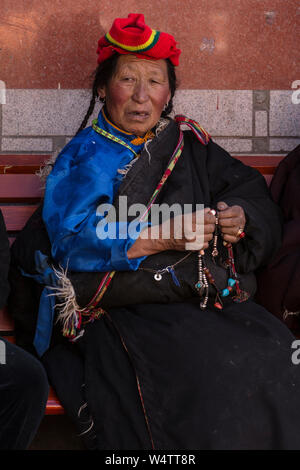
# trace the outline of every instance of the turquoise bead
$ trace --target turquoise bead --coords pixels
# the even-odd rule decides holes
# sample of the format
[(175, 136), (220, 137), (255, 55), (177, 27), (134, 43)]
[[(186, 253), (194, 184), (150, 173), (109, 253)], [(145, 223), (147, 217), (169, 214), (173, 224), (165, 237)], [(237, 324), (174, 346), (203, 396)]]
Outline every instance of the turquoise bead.
[(227, 289), (223, 289), (221, 295), (223, 297), (225, 297), (229, 295), (229, 290)]
[(228, 284), (231, 288), (232, 287), (235, 285), (236, 282), (237, 281), (231, 278), (229, 278), (228, 280)]

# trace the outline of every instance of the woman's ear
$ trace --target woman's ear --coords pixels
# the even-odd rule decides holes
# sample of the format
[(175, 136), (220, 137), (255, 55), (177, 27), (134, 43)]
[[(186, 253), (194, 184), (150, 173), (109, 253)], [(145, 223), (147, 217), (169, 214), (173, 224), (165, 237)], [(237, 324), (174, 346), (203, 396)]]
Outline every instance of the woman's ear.
[(98, 95), (101, 100), (105, 99), (106, 95), (106, 93), (105, 86), (101, 87), (98, 87), (97, 92), (98, 90)]

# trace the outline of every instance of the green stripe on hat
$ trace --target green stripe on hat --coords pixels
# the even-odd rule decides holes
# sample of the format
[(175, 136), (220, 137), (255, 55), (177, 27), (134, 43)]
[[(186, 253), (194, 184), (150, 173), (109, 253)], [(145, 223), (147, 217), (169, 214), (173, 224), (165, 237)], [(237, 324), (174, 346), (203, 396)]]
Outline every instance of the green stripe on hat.
[(160, 32), (155, 30), (152, 30), (152, 34), (151, 34), (149, 39), (143, 44), (136, 46), (131, 46), (124, 44), (121, 43), (117, 41), (108, 33), (104, 36), (108, 42), (113, 44), (125, 50), (133, 52), (143, 52), (148, 50), (152, 48), (158, 42), (160, 34)]

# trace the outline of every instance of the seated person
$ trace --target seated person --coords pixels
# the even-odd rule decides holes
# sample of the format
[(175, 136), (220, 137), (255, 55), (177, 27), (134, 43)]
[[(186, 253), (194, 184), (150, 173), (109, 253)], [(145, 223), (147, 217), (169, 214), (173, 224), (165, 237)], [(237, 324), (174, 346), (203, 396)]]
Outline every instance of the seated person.
[[(44, 415), (49, 390), (47, 377), (43, 367), (37, 359), (24, 350), (17, 346), (0, 337), (0, 350), (1, 354), (0, 367), (0, 450), (23, 450), (28, 448), (32, 441), (36, 433), (40, 423)], [(9, 245), (2, 213), (0, 210), (0, 310), (5, 306), (9, 290), (9, 285), (7, 280), (9, 265)]]
[[(284, 324), (253, 300), (255, 289), (254, 270), (268, 262), (281, 244), (281, 223), (278, 208), (271, 199), (264, 179), (260, 173), (233, 158), (212, 140), (206, 131), (193, 121), (182, 116), (170, 117), (176, 85), (176, 69), (180, 53), (173, 36), (147, 27), (142, 14), (130, 14), (128, 18), (117, 18), (108, 33), (98, 42), (98, 65), (89, 108), (79, 132), (60, 153), (47, 180), (43, 206), (32, 217), (13, 247), (14, 295), (27, 300), (22, 309), (14, 309), (21, 322), (21, 313), (32, 312), (31, 331), (27, 330), (28, 347), (35, 346), (63, 405), (82, 433), (88, 448), (103, 450), (164, 449), (300, 449), (300, 370), (291, 362), (291, 347), (294, 337)], [(191, 205), (191, 213), (167, 217), (155, 225), (151, 212), (155, 205)], [(104, 104), (92, 126), (85, 127), (99, 97)], [(128, 210), (143, 206), (137, 220), (133, 212), (122, 218), (122, 197), (126, 196)], [(39, 307), (34, 310), (36, 298), (28, 298), (28, 291), (34, 293), (33, 283), (41, 286)], [(197, 220), (198, 204), (203, 205), (202, 220)], [(107, 207), (116, 218), (105, 216), (103, 205)], [(187, 225), (187, 232), (180, 230), (180, 221)], [(163, 228), (169, 224), (169, 235), (165, 237)]]
[(258, 287), (256, 295), (256, 300), (269, 311), (285, 322), (292, 330), (297, 332), (297, 337), (300, 330), (300, 292), (299, 288), (300, 278), (300, 145), (297, 145), (280, 163), (272, 180), (270, 188), (271, 195), (274, 201), (281, 207), (283, 216), (283, 235), (282, 244), (280, 248), (267, 266), (260, 269), (257, 276), (258, 282)]

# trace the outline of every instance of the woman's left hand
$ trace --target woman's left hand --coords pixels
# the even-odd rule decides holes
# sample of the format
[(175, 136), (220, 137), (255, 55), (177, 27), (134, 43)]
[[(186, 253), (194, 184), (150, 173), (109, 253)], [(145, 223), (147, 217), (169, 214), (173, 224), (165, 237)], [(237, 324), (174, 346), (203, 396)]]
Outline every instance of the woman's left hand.
[(242, 207), (237, 205), (232, 206), (228, 206), (225, 202), (221, 201), (217, 203), (218, 215), (218, 223), (224, 240), (231, 243), (236, 243), (241, 239), (240, 235), (243, 231), (246, 223), (246, 219), (244, 211)]

